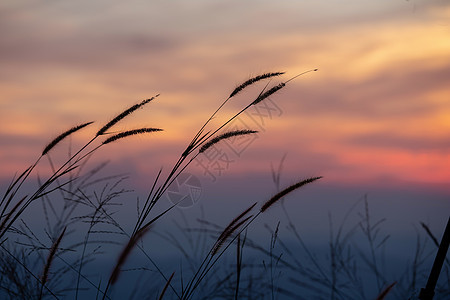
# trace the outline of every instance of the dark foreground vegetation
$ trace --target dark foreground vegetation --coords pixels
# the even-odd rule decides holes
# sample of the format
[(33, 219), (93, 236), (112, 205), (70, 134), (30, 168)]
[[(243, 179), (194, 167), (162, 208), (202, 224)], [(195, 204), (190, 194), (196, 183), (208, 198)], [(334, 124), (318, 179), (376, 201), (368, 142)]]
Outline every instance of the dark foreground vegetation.
[[(357, 201), (339, 223), (335, 225), (330, 214), (330, 236), (321, 251), (306, 242), (295, 221), (295, 216), (285, 208), (284, 200), (298, 189), (320, 180), (320, 176), (304, 178), (282, 189), (280, 182), (282, 160), (272, 175), (277, 193), (241, 209), (241, 214), (230, 216), (228, 224), (218, 224), (204, 215), (197, 220), (187, 220), (184, 215), (175, 209), (178, 203), (169, 204), (162, 200), (169, 187), (197, 157), (206, 153), (218, 143), (254, 134), (258, 131), (247, 129), (228, 130), (227, 126), (247, 110), (274, 95), (298, 75), (286, 81), (270, 86), (270, 81), (281, 77), (282, 72), (257, 75), (236, 87), (193, 137), (168, 171), (158, 169), (145, 198), (129, 203), (132, 192), (127, 185), (127, 175), (103, 175), (104, 164), (89, 167), (89, 160), (110, 145), (136, 135), (149, 134), (162, 134), (160, 128), (148, 127), (125, 131), (117, 131), (121, 121), (156, 99), (159, 94), (130, 107), (99, 128), (85, 144), (70, 150), (66, 156), (58, 151), (59, 146), (81, 131), (94, 126), (89, 122), (71, 128), (50, 141), (32, 165), (14, 177), (9, 185), (3, 189), (0, 205), (0, 299), (253, 299), (414, 299), (425, 282), (439, 242), (426, 224), (422, 223), (415, 249), (411, 249), (411, 263), (394, 279), (385, 263), (384, 256), (389, 235), (382, 230), (384, 219), (372, 219), (367, 198)], [(237, 113), (219, 126), (213, 126), (212, 121), (229, 100), (240, 95), (246, 88), (265, 83), (258, 94)], [(265, 215), (270, 214), (274, 206), (281, 206), (283, 213), (277, 226), (267, 227), (269, 244), (254, 239), (248, 232)], [(445, 259), (435, 299), (449, 299), (450, 263)], [(154, 253), (159, 238), (181, 253), (176, 261)], [(159, 231), (157, 225), (169, 216), (181, 218), (173, 232)], [(123, 208), (119, 205), (126, 197), (128, 206), (136, 207), (134, 220), (120, 218), (117, 213)], [(350, 216), (359, 213), (359, 220), (355, 224), (349, 221)], [(37, 185), (29, 184), (37, 180)]]

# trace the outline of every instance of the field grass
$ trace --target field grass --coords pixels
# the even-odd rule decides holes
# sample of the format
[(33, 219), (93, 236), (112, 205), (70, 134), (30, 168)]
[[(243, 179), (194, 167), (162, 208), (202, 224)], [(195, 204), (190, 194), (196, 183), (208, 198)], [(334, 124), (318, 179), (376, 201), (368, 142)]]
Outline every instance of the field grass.
[[(224, 131), (227, 125), (251, 107), (274, 95), (303, 73), (270, 87), (270, 81), (283, 76), (282, 72), (264, 74), (251, 78), (235, 88), (195, 134), (168, 172), (159, 170), (144, 199), (136, 201), (136, 216), (134, 220), (122, 220), (116, 216), (121, 209), (120, 200), (132, 194), (126, 175), (100, 176), (105, 164), (89, 168), (89, 160), (110, 145), (136, 135), (149, 134), (164, 134), (163, 129), (146, 127), (116, 132), (120, 122), (159, 97), (157, 95), (129, 107), (97, 130), (90, 140), (73, 151), (61, 162), (53, 161), (62, 143), (94, 123), (89, 122), (72, 127), (49, 142), (33, 164), (12, 179), (11, 183), (4, 189), (0, 204), (0, 245), (2, 253), (0, 263), (0, 295), (2, 299), (94, 299), (333, 299), (407, 299), (417, 294), (419, 278), (425, 276), (431, 254), (430, 241), (436, 239), (427, 226), (423, 224), (427, 236), (418, 235), (414, 257), (404, 274), (395, 279), (388, 275), (383, 265), (383, 254), (390, 235), (382, 233), (383, 219), (372, 221), (368, 200), (364, 198), (351, 207), (340, 224), (334, 224), (331, 214), (329, 218), (330, 234), (327, 251), (319, 253), (306, 243), (284, 203), (285, 198), (303, 187), (321, 179), (321, 175), (305, 178), (282, 189), (280, 179), (283, 161), (273, 171), (272, 176), (277, 193), (241, 209), (237, 216), (230, 216), (228, 224), (216, 224), (205, 215), (192, 225), (192, 220), (184, 220), (177, 232), (158, 232), (157, 225), (164, 220), (179, 213), (175, 210), (177, 203), (168, 206), (161, 201), (170, 186), (191, 164), (201, 154), (216, 144), (228, 139), (258, 133), (253, 130)], [(261, 91), (240, 110), (220, 126), (212, 126), (211, 121), (229, 101), (247, 88), (262, 83)], [(270, 239), (268, 248), (251, 238), (249, 231), (263, 215), (270, 214), (274, 206), (282, 207), (284, 214), (275, 228), (267, 227)], [(180, 251), (180, 266), (153, 256), (151, 245), (162, 240)], [(449, 264), (446, 260), (443, 271), (445, 279), (437, 288), (437, 297), (449, 297)], [(359, 222), (349, 225), (347, 217), (362, 207)], [(47, 177), (37, 176), (45, 161), (51, 172)], [(36, 221), (28, 220), (37, 210), (42, 214)], [(29, 183), (38, 180), (35, 189), (29, 189)], [(285, 233), (290, 235), (289, 240), (284, 240)], [(368, 277), (372, 284), (365, 285)]]

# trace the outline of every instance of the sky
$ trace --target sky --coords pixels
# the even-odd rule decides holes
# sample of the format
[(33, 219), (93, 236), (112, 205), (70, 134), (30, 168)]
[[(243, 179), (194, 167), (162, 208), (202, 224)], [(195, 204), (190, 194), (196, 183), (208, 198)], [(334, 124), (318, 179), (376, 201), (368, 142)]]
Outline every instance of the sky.
[[(224, 176), (245, 176), (249, 174), (270, 174), (271, 164), (277, 166), (284, 154), (283, 177), (288, 178), (323, 175), (327, 183), (340, 185), (361, 184), (369, 186), (425, 186), (446, 192), (450, 178), (450, 4), (446, 1), (415, 0), (347, 1), (160, 1), (1, 1), (0, 6), (0, 164), (0, 179), (6, 181), (32, 163), (51, 139), (72, 126), (89, 121), (97, 122), (73, 137), (73, 141), (86, 141), (106, 122), (126, 108), (156, 94), (162, 95), (116, 127), (116, 131), (148, 126), (162, 128), (164, 132), (131, 138), (102, 150), (101, 158), (108, 158), (122, 171), (125, 167), (136, 174), (136, 185), (145, 186), (159, 167), (171, 165), (196, 131), (236, 86), (250, 77), (267, 72), (287, 72), (280, 78), (272, 79), (269, 84), (275, 85), (307, 70), (319, 69), (298, 77), (258, 108), (253, 107), (237, 120), (238, 126), (260, 131), (255, 138), (237, 150), (228, 145), (219, 146), (227, 156), (226, 164), (219, 169), (203, 169), (200, 162), (208, 159), (200, 156), (189, 170), (209, 182)], [(227, 105), (213, 124), (217, 125), (250, 102), (265, 85), (261, 84), (246, 91)], [(58, 145), (58, 151), (66, 152), (67, 145)]]
[[(326, 244), (331, 214), (341, 216), (358, 200), (368, 193), (375, 218), (388, 218), (394, 242), (407, 248), (415, 247), (415, 232), (412, 225), (424, 220), (434, 232), (440, 232), (447, 222), (450, 199), (450, 2), (446, 0), (250, 0), (246, 1), (174, 0), (131, 0), (63, 1), (1, 0), (0, 5), (0, 195), (12, 177), (34, 163), (51, 139), (73, 126), (91, 121), (95, 123), (76, 133), (53, 149), (50, 154), (56, 163), (87, 141), (107, 122), (127, 108), (155, 95), (160, 96), (110, 129), (115, 133), (141, 127), (157, 127), (165, 131), (132, 137), (106, 145), (97, 151), (90, 163), (92, 167), (109, 160), (107, 174), (130, 174), (129, 188), (141, 195), (148, 191), (159, 169), (167, 172), (203, 123), (240, 83), (254, 76), (269, 72), (286, 72), (283, 76), (250, 87), (228, 102), (206, 129), (213, 130), (252, 101), (262, 90), (314, 69), (288, 82), (284, 88), (237, 118), (225, 129), (249, 129), (259, 131), (255, 135), (220, 143), (195, 159), (186, 171), (194, 175), (193, 185), (202, 187), (201, 201), (212, 220), (224, 225), (253, 201), (264, 199), (276, 191), (270, 170), (281, 170), (281, 186), (287, 186), (305, 177), (324, 176), (322, 180), (307, 187), (302, 202), (291, 201), (289, 209), (303, 225), (304, 235), (311, 235), (309, 241)], [(34, 174), (43, 177), (49, 173), (48, 161), (42, 159)], [(130, 216), (135, 213), (135, 204), (124, 208)], [(315, 232), (320, 229), (324, 238), (319, 241)], [(281, 218), (275, 212), (273, 225)], [(28, 210), (31, 218), (36, 211)]]

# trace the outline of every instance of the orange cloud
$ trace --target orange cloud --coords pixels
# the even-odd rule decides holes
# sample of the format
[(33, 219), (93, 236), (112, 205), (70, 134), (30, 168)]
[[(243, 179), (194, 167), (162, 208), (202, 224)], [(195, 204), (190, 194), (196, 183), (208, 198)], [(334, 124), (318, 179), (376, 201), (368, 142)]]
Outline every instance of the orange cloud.
[[(439, 1), (423, 3), (413, 12), (410, 3), (384, 4), (367, 0), (366, 5), (333, 8), (333, 4), (280, 2), (276, 5), (264, 2), (256, 7), (241, 3), (241, 11), (234, 10), (236, 3), (213, 4), (200, 1), (182, 8), (159, 1), (139, 9), (95, 5), (93, 11), (74, 4), (41, 5), (33, 11), (13, 4), (0, 7), (6, 16), (1, 22), (0, 60), (1, 120), (0, 132), (2, 141), (1, 158), (3, 179), (28, 165), (51, 137), (78, 123), (97, 120), (96, 128), (130, 105), (159, 93), (160, 98), (119, 125), (116, 131), (147, 126), (164, 128), (160, 136), (131, 139), (122, 145), (112, 145), (107, 152), (110, 158), (120, 160), (127, 154), (137, 172), (148, 172), (139, 162), (144, 156), (150, 166), (169, 165), (203, 123), (236, 85), (253, 75), (269, 71), (287, 71), (286, 76), (269, 84), (275, 84), (311, 68), (319, 68), (319, 72), (307, 74), (291, 82), (271, 99), (279, 108), (276, 116), (255, 115), (248, 120), (250, 128), (262, 131), (260, 137), (242, 158), (246, 162), (233, 165), (229, 172), (263, 172), (286, 151), (296, 160), (285, 169), (290, 175), (300, 170), (328, 174), (336, 181), (350, 181), (357, 177), (368, 181), (381, 175), (417, 181), (444, 181), (450, 178), (447, 170), (448, 135), (450, 128), (449, 80), (450, 43), (447, 26), (449, 6)], [(230, 102), (213, 124), (217, 125), (252, 100), (264, 86), (259, 85)], [(88, 131), (79, 135), (80, 140), (89, 138)], [(255, 121), (259, 117), (265, 125)], [(95, 9), (106, 12), (99, 15)]]

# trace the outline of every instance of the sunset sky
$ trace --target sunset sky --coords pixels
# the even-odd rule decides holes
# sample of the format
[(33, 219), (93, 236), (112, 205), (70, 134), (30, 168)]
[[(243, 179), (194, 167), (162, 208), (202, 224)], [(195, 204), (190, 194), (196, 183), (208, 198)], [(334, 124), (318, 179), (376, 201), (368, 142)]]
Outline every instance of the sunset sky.
[[(164, 178), (197, 131), (237, 85), (254, 76), (269, 72), (286, 72), (281, 76), (256, 84), (231, 99), (205, 130), (213, 130), (255, 99), (260, 92), (305, 72), (276, 93), (237, 118), (224, 129), (256, 129), (258, 134), (221, 142), (194, 160), (186, 171), (193, 175), (202, 199), (193, 209), (174, 209), (150, 226), (147, 252), (161, 257), (182, 270), (175, 277), (186, 274), (179, 258), (172, 255), (165, 244), (157, 244), (158, 230), (187, 236), (182, 227), (174, 224), (182, 215), (192, 227), (200, 217), (224, 227), (253, 202), (263, 203), (277, 192), (271, 172), (283, 159), (280, 187), (286, 187), (304, 178), (323, 176), (320, 180), (294, 192), (284, 211), (279, 206), (252, 223), (243, 240), (263, 232), (267, 247), (271, 238), (266, 229), (275, 227), (295, 241), (286, 226), (289, 211), (306, 245), (332, 251), (333, 229), (349, 246), (363, 234), (359, 226), (370, 214), (375, 241), (385, 234), (390, 237), (376, 247), (384, 252), (389, 245), (387, 265), (395, 271), (386, 274), (395, 277), (403, 260), (413, 262), (416, 246), (428, 245), (427, 251), (417, 253), (431, 260), (436, 249), (418, 222), (424, 222), (439, 238), (448, 219), (450, 208), (450, 0), (269, 0), (0, 0), (0, 200), (13, 178), (35, 162), (49, 141), (71, 127), (91, 121), (95, 122), (57, 145), (50, 153), (55, 165), (92, 138), (103, 125), (132, 105), (159, 94), (157, 98), (110, 129), (112, 133), (143, 127), (161, 128), (165, 131), (136, 136), (102, 146), (82, 169), (86, 173), (106, 160), (110, 163), (97, 177), (108, 177), (108, 183), (96, 181), (87, 193), (97, 200), (112, 191), (110, 174), (128, 174), (118, 207), (113, 196), (108, 211), (126, 232), (131, 232), (142, 204), (160, 168)], [(88, 226), (84, 213), (92, 208), (68, 191), (66, 202), (53, 202), (57, 208), (73, 201), (75, 209), (66, 215), (73, 239), (82, 235), (86, 246), (98, 212), (105, 208), (103, 203), (93, 212), (90, 231), (76, 230), (75, 226)], [(30, 204), (11, 229), (23, 219), (48, 242), (49, 214), (38, 200)], [(49, 162), (43, 158), (9, 206), (28, 194), (36, 182), (50, 174)], [(104, 256), (102, 247), (100, 263), (91, 270), (109, 272), (111, 252)], [(171, 205), (166, 196), (147, 217), (146, 222)], [(426, 285), (422, 282), (424, 271), (417, 278), (417, 287)], [(323, 263), (335, 267), (335, 261), (324, 258)], [(111, 284), (106, 277), (99, 278), (101, 285)], [(272, 262), (275, 255), (270, 257), (270, 274), (273, 285)], [(199, 231), (208, 239), (215, 232)], [(113, 222), (100, 218), (94, 225)], [(414, 268), (426, 269), (414, 259)], [(62, 195), (54, 192), (49, 203)], [(362, 200), (370, 199), (370, 211)], [(354, 247), (353, 255), (365, 250)], [(107, 137), (103, 136), (94, 141), (99, 144)]]
[[(144, 126), (164, 128), (164, 132), (128, 139), (104, 149), (102, 154), (124, 171), (137, 171), (136, 181), (154, 175), (158, 167), (171, 165), (195, 132), (237, 85), (252, 76), (267, 72), (284, 71), (285, 75), (269, 82), (274, 85), (307, 70), (318, 68), (318, 72), (308, 73), (292, 81), (258, 110), (240, 118), (251, 129), (259, 130), (258, 137), (217, 176), (234, 176), (248, 174), (270, 174), (270, 163), (277, 164), (285, 153), (284, 179), (323, 174), (328, 184), (403, 185), (426, 185), (444, 191), (450, 185), (450, 4), (447, 0), (245, 1), (210, 1), (202, 0), (180, 1), (7, 1), (0, 2), (0, 180), (4, 182), (33, 162), (49, 140), (70, 127), (88, 121), (97, 122), (72, 138), (85, 142), (103, 124), (127, 107), (159, 93), (160, 97), (116, 127), (121, 130)], [(221, 117), (225, 118), (249, 103), (265, 84), (241, 94), (226, 106)], [(209, 180), (200, 167), (193, 164), (190, 170)], [(65, 147), (60, 145), (59, 151), (67, 151)]]

